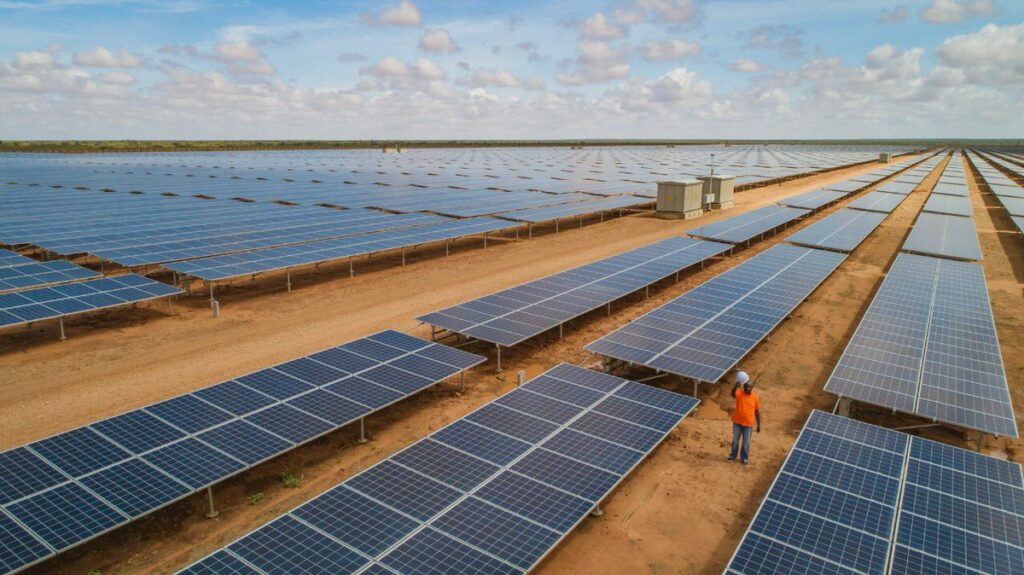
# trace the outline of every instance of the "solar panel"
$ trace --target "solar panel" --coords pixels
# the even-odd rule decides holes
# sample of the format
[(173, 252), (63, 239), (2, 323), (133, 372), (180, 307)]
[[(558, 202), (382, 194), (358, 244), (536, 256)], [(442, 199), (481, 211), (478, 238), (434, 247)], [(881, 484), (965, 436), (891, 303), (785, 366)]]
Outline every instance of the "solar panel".
[(7, 249), (0, 248), (0, 268), (4, 268), (17, 265), (36, 263), (36, 260)]
[(674, 237), (492, 294), (416, 318), (428, 324), (496, 344), (512, 346), (546, 331), (689, 267), (705, 261), (730, 249), (728, 244)]
[(795, 244), (804, 246), (850, 252), (863, 242), (881, 223), (885, 218), (887, 214), (865, 211), (842, 209), (787, 237), (787, 241)]
[(1024, 518), (1024, 481), (1018, 464), (815, 410), (807, 421), (729, 563), (725, 573), (740, 575), (779, 573), (809, 574), (826, 573), (1013, 573), (1024, 562), (1023, 533), (1018, 527)]
[(769, 333), (844, 261), (846, 254), (782, 244), (772, 247), (586, 346), (587, 351), (705, 382), (716, 382)]
[(892, 266), (825, 386), (825, 390), (835, 394), (948, 423), (1001, 435), (1017, 437), (1016, 425), (983, 271), (977, 264), (900, 253)]
[(881, 191), (872, 191), (854, 200), (847, 205), (848, 208), (853, 209), (871, 211), (889, 214), (902, 203), (906, 196), (898, 194), (888, 193)]
[(921, 213), (901, 249), (905, 252), (965, 260), (981, 260), (982, 256), (973, 218), (930, 213)]
[(9, 290), (14, 290), (100, 277), (100, 273), (64, 260), (52, 260), (45, 262), (37, 262), (0, 268), (0, 291)]
[(852, 180), (845, 180), (833, 184), (829, 184), (825, 189), (843, 192), (847, 194), (854, 192), (866, 187), (865, 183)]
[(611, 211), (642, 206), (652, 203), (652, 198), (635, 195), (629, 195), (564, 204), (553, 206), (514, 211), (501, 213), (499, 217), (519, 222), (538, 223), (563, 218), (583, 216), (605, 211)]
[(906, 196), (913, 192), (921, 183), (915, 183), (903, 181), (888, 181), (881, 184), (875, 191)]
[(930, 196), (922, 209), (925, 212), (970, 217), (973, 215), (973, 211), (970, 200), (966, 197), (932, 194)]
[(837, 191), (823, 189), (819, 189), (795, 195), (779, 201), (778, 205), (812, 210), (816, 210), (840, 200), (849, 195), (849, 192)]
[[(370, 405), (362, 402), (365, 392), (352, 394), (347, 381), (378, 368), (395, 366), (412, 357), (433, 362), (429, 379), (396, 367), (406, 378), (435, 383), (482, 362), (485, 358), (388, 330), (355, 341), (63, 433), (0, 454), (0, 565), (14, 572), (44, 557), (58, 553), (130, 520), (135, 519), (299, 445), (367, 415), (422, 388), (399, 391), (377, 383), (364, 383), (389, 393), (386, 401)], [(444, 460), (436, 450), (421, 459), (428, 466), (438, 461), (457, 462), (460, 476), (466, 478), (477, 460), (469, 455), (452, 455)], [(362, 362), (347, 361), (330, 366), (311, 358), (338, 357), (331, 352), (362, 358)], [(1, 521), (7, 513), (21, 524), (16, 528)], [(311, 362), (301, 370), (289, 369), (302, 359)], [(273, 384), (284, 380), (294, 381), (296, 387)], [(324, 372), (336, 374), (336, 381), (323, 378)], [(244, 557), (253, 565), (260, 557)], [(43, 554), (39, 540), (49, 546)]]
[(934, 194), (955, 196), (967, 198), (969, 194), (969, 190), (962, 176), (960, 176), (955, 183), (951, 182), (940, 181), (936, 183), (932, 190), (933, 195)]
[(480, 217), (458, 220), (453, 220), (407, 228), (362, 234), (354, 236), (309, 242), (300, 244), (225, 255), (193, 259), (165, 265), (166, 269), (209, 281), (229, 279), (235, 277), (369, 254), (394, 249), (406, 248), (430, 242), (451, 240), (471, 235), (483, 234), (513, 229), (520, 224), (489, 217)]
[[(216, 572), (219, 566), (244, 558), (269, 573), (316, 572), (347, 573), (367, 565), (366, 572), (435, 573), (522, 573), (532, 569), (698, 404), (696, 399), (562, 363), (498, 399), (368, 469), (186, 569), (183, 573)], [(317, 546), (357, 550), (363, 562), (355, 567), (332, 565), (333, 554), (303, 553), (305, 542), (294, 534), (312, 532), (330, 540)], [(543, 432), (526, 441), (510, 438), (505, 431), (519, 426), (492, 412), (488, 417), (473, 417), (489, 408), (498, 408), (512, 418), (527, 417), (545, 425)], [(619, 427), (602, 429), (604, 438), (575, 427), (587, 415), (604, 417)], [(632, 429), (655, 436), (644, 448), (622, 443), (621, 439), (635, 434), (615, 432)]]
[(691, 230), (687, 234), (699, 238), (737, 244), (746, 242), (807, 215), (811, 212), (805, 209), (780, 206), (767, 206)]
[(62, 318), (70, 315), (136, 303), (183, 293), (180, 289), (139, 275), (127, 274), (59, 285), (52, 287), (42, 287), (0, 294), (0, 327), (8, 327), (48, 319)]

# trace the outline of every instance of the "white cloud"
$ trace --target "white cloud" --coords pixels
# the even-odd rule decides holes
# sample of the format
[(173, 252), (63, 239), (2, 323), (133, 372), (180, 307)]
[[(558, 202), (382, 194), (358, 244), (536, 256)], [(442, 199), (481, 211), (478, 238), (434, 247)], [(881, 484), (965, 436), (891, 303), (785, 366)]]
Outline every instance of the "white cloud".
[(994, 13), (996, 9), (994, 0), (934, 0), (931, 4), (923, 9), (921, 14), (923, 19), (928, 22), (938, 24), (955, 23), (960, 22), (973, 16), (990, 15)]
[(640, 52), (643, 58), (650, 61), (658, 61), (677, 60), (687, 56), (694, 55), (700, 52), (700, 45), (695, 42), (690, 42), (677, 39), (669, 39), (659, 42), (649, 41), (644, 43), (640, 50)]
[(1024, 86), (1024, 23), (1008, 26), (1000, 26), (996, 24), (988, 24), (976, 32), (954, 36), (943, 41), (935, 51), (943, 67), (960, 71), (964, 78), (976, 84), (1018, 83), (1018, 91)]
[(501, 71), (490, 68), (478, 68), (470, 76), (460, 80), (462, 84), (476, 88), (481, 88), (490, 86), (502, 88), (517, 88), (523, 86), (524, 82), (519, 78), (510, 72), (506, 71)]
[(448, 30), (441, 28), (435, 29), (426, 29), (422, 34), (419, 41), (419, 48), (426, 51), (441, 53), (453, 53), (461, 51), (461, 49), (451, 36)]
[(614, 48), (606, 42), (582, 40), (578, 45), (578, 55), (575, 61), (575, 70), (568, 73), (560, 73), (556, 77), (561, 84), (575, 86), (590, 83), (602, 82), (625, 77), (629, 74), (630, 68), (628, 61), (628, 48)]
[(442, 92), (448, 90), (448, 86), (442, 82), (446, 75), (443, 69), (436, 62), (422, 57), (409, 65), (393, 57), (385, 57), (375, 64), (360, 69), (359, 74), (375, 79), (375, 83), (365, 87), (371, 90), (395, 90), (405, 92)]
[(907, 5), (901, 4), (893, 7), (881, 10), (879, 14), (878, 20), (883, 23), (897, 23), (906, 21), (909, 17), (910, 13), (910, 9)]
[(666, 22), (674, 24), (680, 24), (689, 22), (695, 18), (696, 13), (693, 0), (637, 0), (636, 6), (653, 13), (652, 22)]
[(573, 27), (577, 30), (582, 38), (593, 40), (609, 40), (623, 37), (627, 34), (628, 30), (625, 26), (612, 23), (602, 12), (598, 12), (579, 22), (573, 23)]
[(797, 58), (802, 54), (803, 48), (802, 31), (788, 25), (761, 25), (747, 32), (746, 48), (755, 49), (771, 49), (779, 51), (789, 58)]
[(104, 83), (109, 85), (126, 86), (130, 86), (136, 83), (135, 77), (130, 73), (118, 71), (112, 71), (104, 74), (99, 77), (99, 80)]
[(245, 40), (238, 41), (227, 41), (217, 43), (214, 48), (214, 58), (225, 64), (229, 72), (236, 74), (271, 75), (275, 72), (262, 50), (255, 45)]
[(401, 0), (398, 5), (386, 9), (376, 15), (372, 14), (363, 14), (362, 17), (367, 24), (376, 25), (419, 26), (423, 20), (421, 14), (416, 4), (409, 0)]
[(141, 59), (137, 56), (121, 48), (115, 53), (102, 46), (98, 46), (93, 50), (86, 52), (79, 52), (74, 54), (73, 61), (76, 65), (96, 67), (123, 68), (137, 68), (142, 64)]
[(762, 71), (763, 67), (761, 63), (755, 60), (747, 58), (739, 58), (730, 67), (735, 71), (745, 73), (756, 73)]

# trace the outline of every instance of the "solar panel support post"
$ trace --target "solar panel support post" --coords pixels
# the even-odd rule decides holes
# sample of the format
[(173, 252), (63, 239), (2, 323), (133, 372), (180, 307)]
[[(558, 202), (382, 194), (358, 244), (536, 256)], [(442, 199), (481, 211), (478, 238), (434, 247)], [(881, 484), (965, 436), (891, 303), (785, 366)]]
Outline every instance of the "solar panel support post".
[(528, 231), (528, 238), (531, 239), (532, 239), (532, 223), (528, 223), (527, 225)]
[(603, 511), (600, 505), (595, 505), (595, 507), (591, 510), (590, 515), (593, 517), (599, 517), (603, 515)]
[(519, 370), (517, 373), (517, 387), (520, 387), (525, 384), (526, 379), (526, 375), (525, 370)]
[(354, 268), (353, 259), (350, 255), (349, 260), (349, 266), (350, 278), (354, 277)]
[(483, 246), (485, 250), (487, 247), (488, 234), (485, 232), (483, 235)]
[(219, 514), (215, 507), (215, 501), (212, 489), (212, 485), (211, 487), (207, 487), (208, 507), (208, 511), (205, 516), (210, 519), (216, 518)]
[(402, 256), (402, 265), (403, 267), (406, 266), (406, 257), (405, 250), (404, 246), (401, 250)]
[(365, 418), (360, 418), (360, 436), (357, 440), (357, 444), (366, 444), (367, 440), (365, 433)]
[(60, 335), (59, 337), (60, 341), (64, 341), (67, 339), (65, 334), (64, 321), (62, 316), (60, 319), (59, 317), (59, 327)]
[(496, 372), (501, 373), (501, 345), (496, 343)]
[(286, 268), (286, 273), (287, 291), (290, 293), (292, 290), (291, 276), (291, 272), (290, 268)]

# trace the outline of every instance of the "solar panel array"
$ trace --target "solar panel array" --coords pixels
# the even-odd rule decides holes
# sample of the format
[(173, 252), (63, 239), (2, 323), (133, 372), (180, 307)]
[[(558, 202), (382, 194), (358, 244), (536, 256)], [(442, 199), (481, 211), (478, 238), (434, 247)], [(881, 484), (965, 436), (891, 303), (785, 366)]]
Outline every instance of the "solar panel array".
[(729, 563), (725, 573), (739, 575), (786, 574), (922, 574), (926, 573), (1003, 574), (1019, 572), (1024, 562), (1024, 477), (1018, 464), (815, 410), (810, 416)]
[(931, 213), (921, 213), (917, 219), (901, 249), (905, 252), (966, 260), (981, 260), (982, 256), (973, 218)]
[(392, 404), (485, 360), (479, 356), (389, 330), (151, 405), (0, 453), (0, 467), (5, 471), (0, 486), (0, 571), (13, 572), (63, 551)]
[(836, 191), (825, 189), (819, 189), (795, 195), (779, 201), (778, 205), (811, 210), (816, 210), (840, 200), (849, 195), (849, 192)]
[(733, 247), (727, 244), (677, 237), (673, 237), (639, 248), (431, 313), (417, 318), (428, 324), (496, 344), (512, 346), (687, 268), (721, 254)]
[(314, 572), (335, 573), (526, 573), (539, 562), (699, 403), (696, 399), (562, 363), (517, 388), (439, 430), (183, 570), (183, 574), (238, 572), (256, 574)]
[(1017, 437), (1016, 424), (983, 270), (976, 264), (900, 253), (896, 259), (825, 386), (825, 390), (838, 395), (947, 423), (1006, 436)]
[(889, 193), (881, 191), (871, 191), (856, 199), (850, 202), (847, 207), (851, 209), (870, 211), (888, 214), (901, 204), (906, 197), (905, 195)]
[(407, 248), (431, 242), (453, 240), (467, 236), (504, 231), (514, 228), (517, 224), (485, 216), (398, 229), (247, 252), (202, 258), (168, 264), (163, 267), (170, 270), (208, 281), (222, 280), (252, 274), (376, 253), (389, 250)]
[(888, 214), (848, 209), (842, 209), (830, 215), (791, 235), (785, 239), (791, 243), (810, 247), (850, 252), (863, 242), (880, 224)]
[(29, 263), (0, 267), (0, 291), (15, 290), (52, 284), (69, 282), (99, 277), (101, 274), (65, 260), (53, 260), (45, 262), (37, 262), (31, 259)]
[(652, 198), (640, 198), (636, 196), (624, 196), (595, 200), (582, 203), (573, 203), (522, 210), (500, 214), (500, 217), (510, 220), (531, 223), (539, 223), (564, 218), (578, 217), (604, 211), (613, 211), (636, 207), (640, 205), (652, 203)]
[(1005, 159), (1009, 156), (992, 153), (980, 154), (975, 151), (966, 154), (986, 185), (1002, 204), (1009, 214), (1013, 223), (1020, 232), (1024, 234), (1024, 188), (1005, 173), (1011, 174), (1019, 178), (1024, 178), (1024, 168)]
[(811, 213), (811, 210), (773, 205), (753, 210), (713, 223), (698, 227), (687, 232), (690, 236), (699, 238), (737, 244), (747, 242), (758, 236), (788, 224)]
[(34, 263), (36, 260), (7, 249), (0, 249), (0, 268), (10, 267), (10, 266)]
[(49, 319), (57, 319), (76, 314), (141, 302), (184, 293), (180, 289), (139, 275), (127, 274), (103, 278), (5, 293), (0, 293), (0, 327), (7, 327)]
[(967, 217), (972, 217), (973, 211), (969, 198), (949, 195), (931, 194), (922, 209), (925, 212), (952, 215)]
[(713, 382), (718, 380), (768, 334), (845, 260), (846, 254), (783, 244), (772, 247), (586, 346), (588, 351), (700, 381)]

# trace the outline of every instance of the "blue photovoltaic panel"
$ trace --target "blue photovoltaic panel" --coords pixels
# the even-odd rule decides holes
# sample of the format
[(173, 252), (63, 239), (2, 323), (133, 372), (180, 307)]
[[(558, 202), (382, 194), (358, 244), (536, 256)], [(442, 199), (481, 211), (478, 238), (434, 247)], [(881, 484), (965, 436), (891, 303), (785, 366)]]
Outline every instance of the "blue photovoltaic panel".
[(972, 217), (973, 211), (970, 200), (966, 197), (931, 194), (922, 209), (925, 212), (952, 215), (967, 217)]
[(891, 268), (825, 386), (826, 391), (839, 395), (948, 423), (1017, 438), (1017, 430), (983, 270), (975, 264), (901, 253)]
[(1024, 561), (1024, 479), (1018, 464), (819, 411), (813, 411), (734, 554), (726, 573), (747, 575), (777, 573), (872, 573), (887, 574), (962, 573), (966, 574), (1017, 573)]
[(809, 214), (810, 210), (780, 206), (766, 206), (761, 208), (690, 230), (687, 235), (699, 238), (737, 244), (749, 241), (756, 237), (792, 222)]
[[(288, 519), (305, 522), (331, 537), (336, 544), (358, 550), (378, 565), (403, 573), (523, 573), (530, 570), (698, 404), (695, 399), (563, 363), (483, 407), (361, 473), (271, 524)], [(280, 551), (268, 525), (226, 548), (234, 553), (242, 542), (255, 539), (267, 542), (262, 555), (276, 559), (260, 567), (267, 572), (290, 573), (310, 568), (304, 556)], [(573, 428), (588, 413), (612, 422), (602, 438)], [(219, 550), (183, 572), (200, 573), (205, 564), (211, 569), (225, 559)], [(637, 436), (630, 428), (653, 435), (653, 440), (640, 449), (619, 441)], [(538, 434), (525, 433), (525, 417), (537, 424)], [(630, 421), (599, 414), (612, 411)], [(527, 440), (513, 439), (507, 432), (528, 436)]]
[(673, 237), (633, 250), (425, 315), (416, 319), (426, 323), (488, 342), (511, 346), (528, 339), (696, 264), (701, 263), (730, 249), (727, 244), (677, 237)]
[(498, 217), (521, 222), (538, 223), (563, 218), (584, 216), (601, 212), (633, 208), (653, 203), (652, 198), (632, 195), (628, 195), (544, 207), (501, 213)]
[[(387, 329), (377, 334), (82, 427), (0, 453), (0, 517), (7, 512), (30, 528), (18, 541), (0, 539), (0, 550), (10, 549), (11, 557), (0, 555), (0, 561), (16, 570), (37, 560), (38, 538), (59, 552), (132, 518), (137, 518), (329, 431), (354, 421), (409, 394), (385, 388), (386, 402), (372, 405), (361, 402), (369, 393), (348, 394), (354, 387), (348, 384), (359, 375), (387, 366), (411, 379), (433, 384), (485, 360), (481, 357)], [(459, 478), (487, 475), (497, 467), (439, 443), (438, 448), (451, 454), (447, 460), (436, 451), (406, 463), (431, 474), (439, 462), (458, 462)], [(412, 370), (424, 362), (430, 362), (428, 379), (392, 366), (401, 365)], [(0, 531), (0, 537), (15, 536), (21, 531)], [(311, 358), (334, 360), (333, 366)]]
[(845, 254), (788, 245), (777, 245), (723, 273), (681, 296), (589, 344), (585, 349), (599, 354), (706, 382), (716, 382), (773, 329), (845, 260)]
[(48, 287), (35, 288), (0, 294), (0, 328), (106, 308), (120, 306), (183, 293), (180, 289), (139, 275), (127, 274)]
[(792, 196), (779, 201), (778, 205), (811, 210), (816, 210), (842, 199), (847, 196), (849, 192), (829, 190), (825, 189), (818, 189)]
[(27, 264), (36, 263), (36, 260), (7, 249), (0, 248), (0, 268), (4, 268), (12, 266)]
[(787, 237), (787, 241), (799, 245), (847, 252), (851, 252), (872, 233), (885, 218), (886, 214), (871, 212), (842, 209)]
[[(908, 439), (902, 434), (815, 410), (809, 418), (731, 560), (726, 572), (747, 575), (778, 573), (804, 574), (833, 573), (885, 573), (891, 544), (891, 532), (895, 517)], [(868, 485), (875, 486), (871, 491), (863, 489)]]
[(70, 282), (100, 277), (101, 273), (77, 265), (65, 260), (54, 260), (45, 262), (36, 262), (6, 267), (0, 266), (0, 291), (23, 289), (51, 284)]
[(430, 242), (451, 240), (467, 236), (513, 229), (520, 224), (485, 216), (458, 220), (451, 220), (394, 230), (389, 230), (246, 252), (193, 259), (165, 265), (165, 268), (197, 278), (212, 281), (346, 258), (389, 250), (410, 247)]
[(842, 192), (848, 194), (870, 185), (864, 182), (852, 180), (845, 180), (833, 184), (829, 184), (825, 189)]
[(847, 205), (848, 208), (852, 209), (883, 213), (887, 214), (892, 212), (897, 207), (906, 199), (905, 195), (889, 193), (882, 191), (872, 191), (854, 200)]
[(981, 260), (982, 256), (973, 218), (931, 213), (921, 213), (901, 249), (906, 252), (965, 260)]

